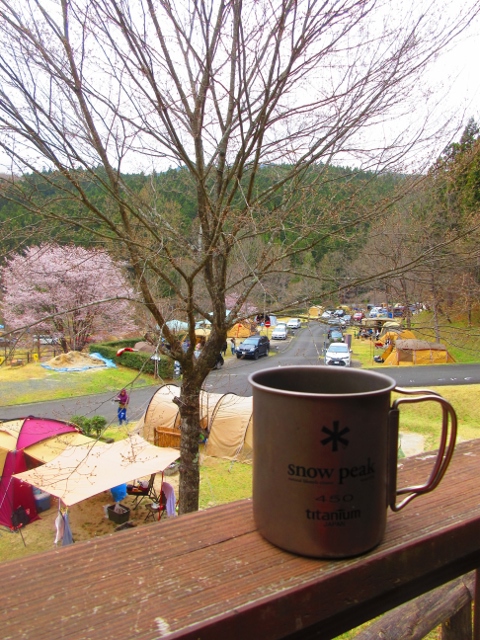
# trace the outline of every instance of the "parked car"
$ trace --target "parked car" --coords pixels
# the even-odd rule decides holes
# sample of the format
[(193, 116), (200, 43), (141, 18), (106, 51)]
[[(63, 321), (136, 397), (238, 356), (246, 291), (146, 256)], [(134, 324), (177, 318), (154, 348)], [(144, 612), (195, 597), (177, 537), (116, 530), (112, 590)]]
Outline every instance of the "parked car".
[(346, 323), (344, 319), (343, 318), (335, 317), (331, 317), (327, 322), (327, 324), (345, 326)]
[(262, 355), (268, 355), (270, 347), (270, 340), (265, 336), (250, 336), (243, 341), (236, 349), (237, 358), (246, 357), (257, 359)]
[(351, 367), (351, 357), (349, 348), (347, 344), (342, 342), (335, 342), (330, 345), (325, 355), (325, 364), (328, 365), (340, 366), (344, 366)]
[(36, 340), (38, 340), (39, 344), (44, 345), (54, 345), (58, 344), (58, 341), (56, 337), (45, 335), (41, 335), (39, 336), (35, 335), (32, 337)]
[(345, 315), (344, 315), (342, 319), (345, 323), (345, 324), (349, 324), (350, 323), (352, 319), (351, 315), (347, 314)]
[(278, 340), (283, 340), (287, 339), (288, 335), (288, 330), (287, 325), (283, 324), (278, 324), (273, 330), (271, 334), (271, 339)]
[(328, 332), (327, 337), (329, 341), (329, 343), (338, 342), (343, 342), (344, 338), (343, 334), (340, 329), (336, 328), (338, 329), (332, 329)]
[(301, 320), (298, 318), (291, 318), (287, 323), (287, 327), (293, 329), (297, 329), (301, 328)]
[(365, 314), (361, 311), (354, 313), (353, 318), (354, 321), (359, 322), (365, 317)]
[(334, 316), (339, 317), (343, 317), (345, 315), (345, 311), (342, 309), (336, 309), (333, 314)]

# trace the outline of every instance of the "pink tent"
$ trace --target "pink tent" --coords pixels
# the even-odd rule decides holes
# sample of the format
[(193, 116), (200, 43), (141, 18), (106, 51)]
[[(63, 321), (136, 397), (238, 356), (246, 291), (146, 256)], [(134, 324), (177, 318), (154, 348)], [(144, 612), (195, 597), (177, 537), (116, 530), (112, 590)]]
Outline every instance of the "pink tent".
[(32, 486), (12, 477), (14, 474), (26, 471), (29, 467), (27, 463), (29, 456), (35, 460), (42, 462), (41, 458), (36, 458), (34, 446), (63, 434), (80, 431), (76, 427), (61, 421), (30, 417), (0, 423), (0, 525), (12, 528), (12, 514), (22, 506), (31, 521), (38, 518)]

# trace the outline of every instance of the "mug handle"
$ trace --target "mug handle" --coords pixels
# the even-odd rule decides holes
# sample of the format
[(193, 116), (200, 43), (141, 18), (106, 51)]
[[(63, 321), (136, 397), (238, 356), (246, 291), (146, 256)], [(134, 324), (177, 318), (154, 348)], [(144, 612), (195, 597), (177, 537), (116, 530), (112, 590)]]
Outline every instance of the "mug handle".
[[(395, 388), (396, 392), (411, 396), (407, 398), (400, 398), (395, 400), (389, 413), (389, 470), (388, 474), (389, 478), (388, 488), (389, 506), (394, 512), (398, 512), (417, 496), (431, 491), (436, 488), (444, 475), (454, 452), (457, 432), (457, 419), (455, 411), (450, 403), (444, 398), (432, 390), (419, 390), (413, 391), (401, 388)], [(397, 489), (397, 469), (399, 426), (399, 405), (404, 404), (417, 403), (425, 401), (431, 401), (438, 402), (442, 408), (442, 433), (437, 457), (429, 478), (426, 484)], [(397, 504), (397, 496), (408, 494), (401, 502)]]

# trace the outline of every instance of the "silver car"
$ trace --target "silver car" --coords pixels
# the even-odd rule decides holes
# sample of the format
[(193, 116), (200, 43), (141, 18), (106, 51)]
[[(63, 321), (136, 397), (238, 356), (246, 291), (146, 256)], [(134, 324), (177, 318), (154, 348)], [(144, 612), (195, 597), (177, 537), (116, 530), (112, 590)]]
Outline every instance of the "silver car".
[(297, 329), (301, 328), (301, 320), (298, 318), (290, 318), (287, 323), (287, 327), (293, 329)]
[(271, 339), (276, 340), (283, 340), (287, 339), (288, 335), (288, 329), (286, 325), (277, 325), (273, 330), (271, 335)]

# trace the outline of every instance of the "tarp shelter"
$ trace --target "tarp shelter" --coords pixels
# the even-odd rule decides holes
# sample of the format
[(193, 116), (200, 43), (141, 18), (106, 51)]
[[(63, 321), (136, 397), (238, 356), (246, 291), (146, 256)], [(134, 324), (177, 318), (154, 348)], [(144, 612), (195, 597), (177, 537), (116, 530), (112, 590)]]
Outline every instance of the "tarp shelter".
[[(232, 459), (251, 460), (253, 446), (252, 439), (253, 430), (252, 411), (252, 397), (242, 397), (232, 393), (220, 394), (201, 392), (200, 399), (200, 416), (201, 426), (208, 434), (205, 450), (206, 455)], [(152, 398), (142, 419), (137, 427), (145, 439), (159, 445), (176, 442), (175, 446), (179, 446), (180, 438), (180, 425), (181, 419), (178, 405), (173, 400), (181, 395), (179, 386), (166, 384), (159, 388)]]
[(159, 448), (151, 445), (138, 435), (134, 434), (125, 439), (109, 444), (96, 441), (86, 447), (71, 447), (66, 449), (58, 456), (49, 462), (32, 470), (19, 473), (15, 477), (59, 498), (65, 506), (70, 506), (97, 494), (134, 479), (162, 471), (179, 457), (178, 450), (170, 448)]
[(389, 356), (384, 361), (384, 365), (396, 365), (400, 366), (405, 365), (425, 365), (450, 363), (455, 362), (454, 358), (449, 354), (447, 348), (443, 345), (439, 343), (431, 343), (426, 341), (415, 339), (406, 339), (408, 340), (397, 339), (393, 349)]
[(0, 423), (0, 525), (10, 527), (12, 512), (23, 506), (31, 521), (38, 518), (32, 487), (12, 476), (17, 473), (22, 472), (33, 466), (40, 464), (54, 457), (75, 439), (81, 439), (85, 438), (75, 426), (61, 421), (30, 417)]
[(167, 327), (172, 331), (176, 333), (187, 331), (189, 326), (188, 323), (178, 320), (171, 320), (166, 323)]

